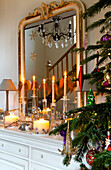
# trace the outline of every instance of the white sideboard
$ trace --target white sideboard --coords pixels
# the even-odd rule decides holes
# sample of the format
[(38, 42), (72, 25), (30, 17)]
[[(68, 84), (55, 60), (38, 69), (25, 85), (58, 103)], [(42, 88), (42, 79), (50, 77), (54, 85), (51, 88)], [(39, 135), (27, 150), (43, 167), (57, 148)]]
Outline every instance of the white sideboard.
[(62, 164), (63, 159), (63, 155), (58, 151), (58, 148), (62, 150), (63, 148), (63, 142), (59, 140), (53, 139), (53, 137), (48, 138), (48, 136), (47, 135), (29, 134), (20, 132), (12, 131), (13, 130), (0, 129), (0, 170), (79, 170), (79, 164), (78, 164), (72, 160), (70, 165), (67, 167)]

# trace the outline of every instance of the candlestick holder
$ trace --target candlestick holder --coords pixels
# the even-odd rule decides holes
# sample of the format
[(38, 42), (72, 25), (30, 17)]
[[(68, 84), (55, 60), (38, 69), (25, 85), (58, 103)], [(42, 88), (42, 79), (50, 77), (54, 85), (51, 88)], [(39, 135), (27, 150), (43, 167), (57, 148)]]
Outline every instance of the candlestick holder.
[(68, 96), (62, 96), (64, 97), (60, 100), (63, 100), (63, 120), (65, 120), (67, 118), (65, 114), (67, 111), (67, 101), (70, 100), (66, 97)]
[(38, 96), (32, 96), (32, 114), (37, 116), (39, 119), (39, 114), (37, 105), (36, 104), (36, 97)]
[(42, 101), (43, 105), (43, 110), (46, 110), (47, 108), (47, 99), (43, 99)]
[(25, 115), (26, 111), (25, 113), (26, 109), (26, 101), (21, 101), (20, 106), (20, 113), (21, 111), (20, 116), (20, 121), (25, 121)]
[(51, 103), (51, 109), (50, 122), (50, 131), (54, 129), (56, 126), (55, 122), (56, 116), (56, 103)]

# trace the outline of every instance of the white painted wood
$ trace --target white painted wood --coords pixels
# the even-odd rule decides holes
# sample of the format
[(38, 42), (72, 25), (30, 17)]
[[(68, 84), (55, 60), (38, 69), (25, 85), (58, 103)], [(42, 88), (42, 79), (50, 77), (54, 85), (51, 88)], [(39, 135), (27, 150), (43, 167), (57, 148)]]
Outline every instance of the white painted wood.
[(46, 137), (49, 135), (27, 134), (29, 133), (16, 132), (16, 131), (0, 129), (0, 170), (75, 170), (79, 170), (79, 164), (78, 164), (72, 160), (70, 165), (67, 167), (63, 166), (63, 164), (62, 162), (64, 157), (61, 154), (58, 150), (63, 148), (63, 142), (58, 140), (53, 139), (53, 137), (49, 138)]
[(0, 152), (0, 170), (28, 170), (28, 162), (24, 160), (14, 157), (11, 156)]
[(9, 153), (11, 153), (25, 157), (29, 158), (28, 157), (28, 146), (17, 144), (19, 143), (9, 142), (10, 141), (0, 139), (0, 150), (7, 151)]
[(56, 169), (52, 167), (52, 168), (47, 166), (47, 164), (45, 165), (41, 165), (36, 163), (32, 163), (32, 168), (31, 166), (32, 170), (41, 170), (39, 169), (44, 170), (56, 170)]

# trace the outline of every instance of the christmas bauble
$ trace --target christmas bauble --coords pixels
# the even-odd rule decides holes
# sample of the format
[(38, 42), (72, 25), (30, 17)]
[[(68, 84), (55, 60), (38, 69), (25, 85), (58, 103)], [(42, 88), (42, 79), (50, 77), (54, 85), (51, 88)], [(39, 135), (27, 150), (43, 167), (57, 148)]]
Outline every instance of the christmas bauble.
[(111, 84), (109, 84), (108, 80), (106, 81), (104, 81), (103, 84), (104, 87), (111, 87)]
[(95, 158), (94, 157), (95, 153), (96, 155), (98, 151), (94, 150), (96, 149), (92, 149), (88, 151), (86, 155), (86, 160), (89, 165), (93, 165), (92, 164)]
[(111, 34), (110, 36), (107, 32), (107, 34), (103, 35), (100, 40), (101, 41), (107, 41), (111, 39)]
[(111, 151), (111, 144), (109, 144), (107, 148), (108, 151)]

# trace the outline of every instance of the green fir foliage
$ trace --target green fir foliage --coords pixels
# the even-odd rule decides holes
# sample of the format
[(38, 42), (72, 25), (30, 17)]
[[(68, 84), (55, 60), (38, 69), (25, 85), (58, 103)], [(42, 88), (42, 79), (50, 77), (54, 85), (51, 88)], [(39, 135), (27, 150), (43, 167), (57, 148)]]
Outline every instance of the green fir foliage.
[(111, 151), (103, 151), (102, 153), (96, 154), (95, 157), (94, 155), (95, 159), (92, 165), (92, 170), (107, 170), (108, 167), (111, 168)]
[[(96, 84), (96, 88), (97, 90), (96, 95), (101, 95), (105, 94), (106, 100), (105, 102), (97, 104), (95, 102), (94, 96), (92, 91), (89, 92), (88, 97), (88, 102), (87, 106), (86, 106), (72, 110), (70, 110), (66, 113), (67, 117), (73, 116), (73, 119), (69, 121), (70, 131), (74, 131), (76, 135), (76, 136), (72, 141), (73, 147), (77, 147), (78, 151), (75, 157), (75, 160), (81, 163), (80, 167), (86, 169), (84, 170), (88, 170), (86, 166), (82, 163), (82, 159), (89, 149), (89, 147), (90, 143), (94, 148), (94, 146), (99, 145), (100, 141), (105, 142), (107, 135), (107, 130), (111, 130), (111, 88), (109, 88), (103, 87), (104, 77), (105, 66), (106, 62), (109, 66), (110, 69), (111, 67), (111, 40), (105, 41), (101, 41), (100, 42), (101, 36), (96, 45), (89, 45), (86, 50), (82, 47), (83, 48), (71, 50), (76, 53), (82, 53), (80, 54), (86, 53), (88, 57), (80, 62), (82, 63), (80, 64), (86, 64), (92, 60), (95, 60), (99, 55), (99, 60), (97, 64), (95, 69), (89, 74), (83, 75), (83, 79), (89, 79), (89, 83), (93, 84), (95, 83)], [(92, 170), (104, 170), (108, 168), (106, 167), (111, 167), (111, 151), (104, 151), (104, 146), (102, 147), (103, 151), (100, 153), (95, 155), (95, 158), (93, 163)], [(92, 17), (96, 14), (97, 14), (105, 8), (110, 7), (111, 3), (111, 0), (97, 0), (99, 1), (86, 10), (86, 13), (83, 14), (83, 18)], [(101, 30), (100, 31), (102, 32), (107, 28), (110, 26), (106, 24), (108, 20), (111, 15), (111, 11), (110, 11), (106, 13), (105, 12), (104, 18), (91, 24), (87, 29), (88, 30), (96, 28), (98, 26), (102, 26)], [(60, 125), (52, 131), (51, 130), (50, 135), (55, 134), (53, 135), (59, 134), (61, 130), (66, 130), (67, 126), (67, 123), (65, 123)], [(63, 164), (67, 165), (68, 167), (69, 161), (68, 156), (67, 155), (64, 159)], [(90, 53), (94, 51), (94, 54)], [(96, 52), (99, 51), (99, 54)], [(76, 80), (71, 80), (74, 81)]]

